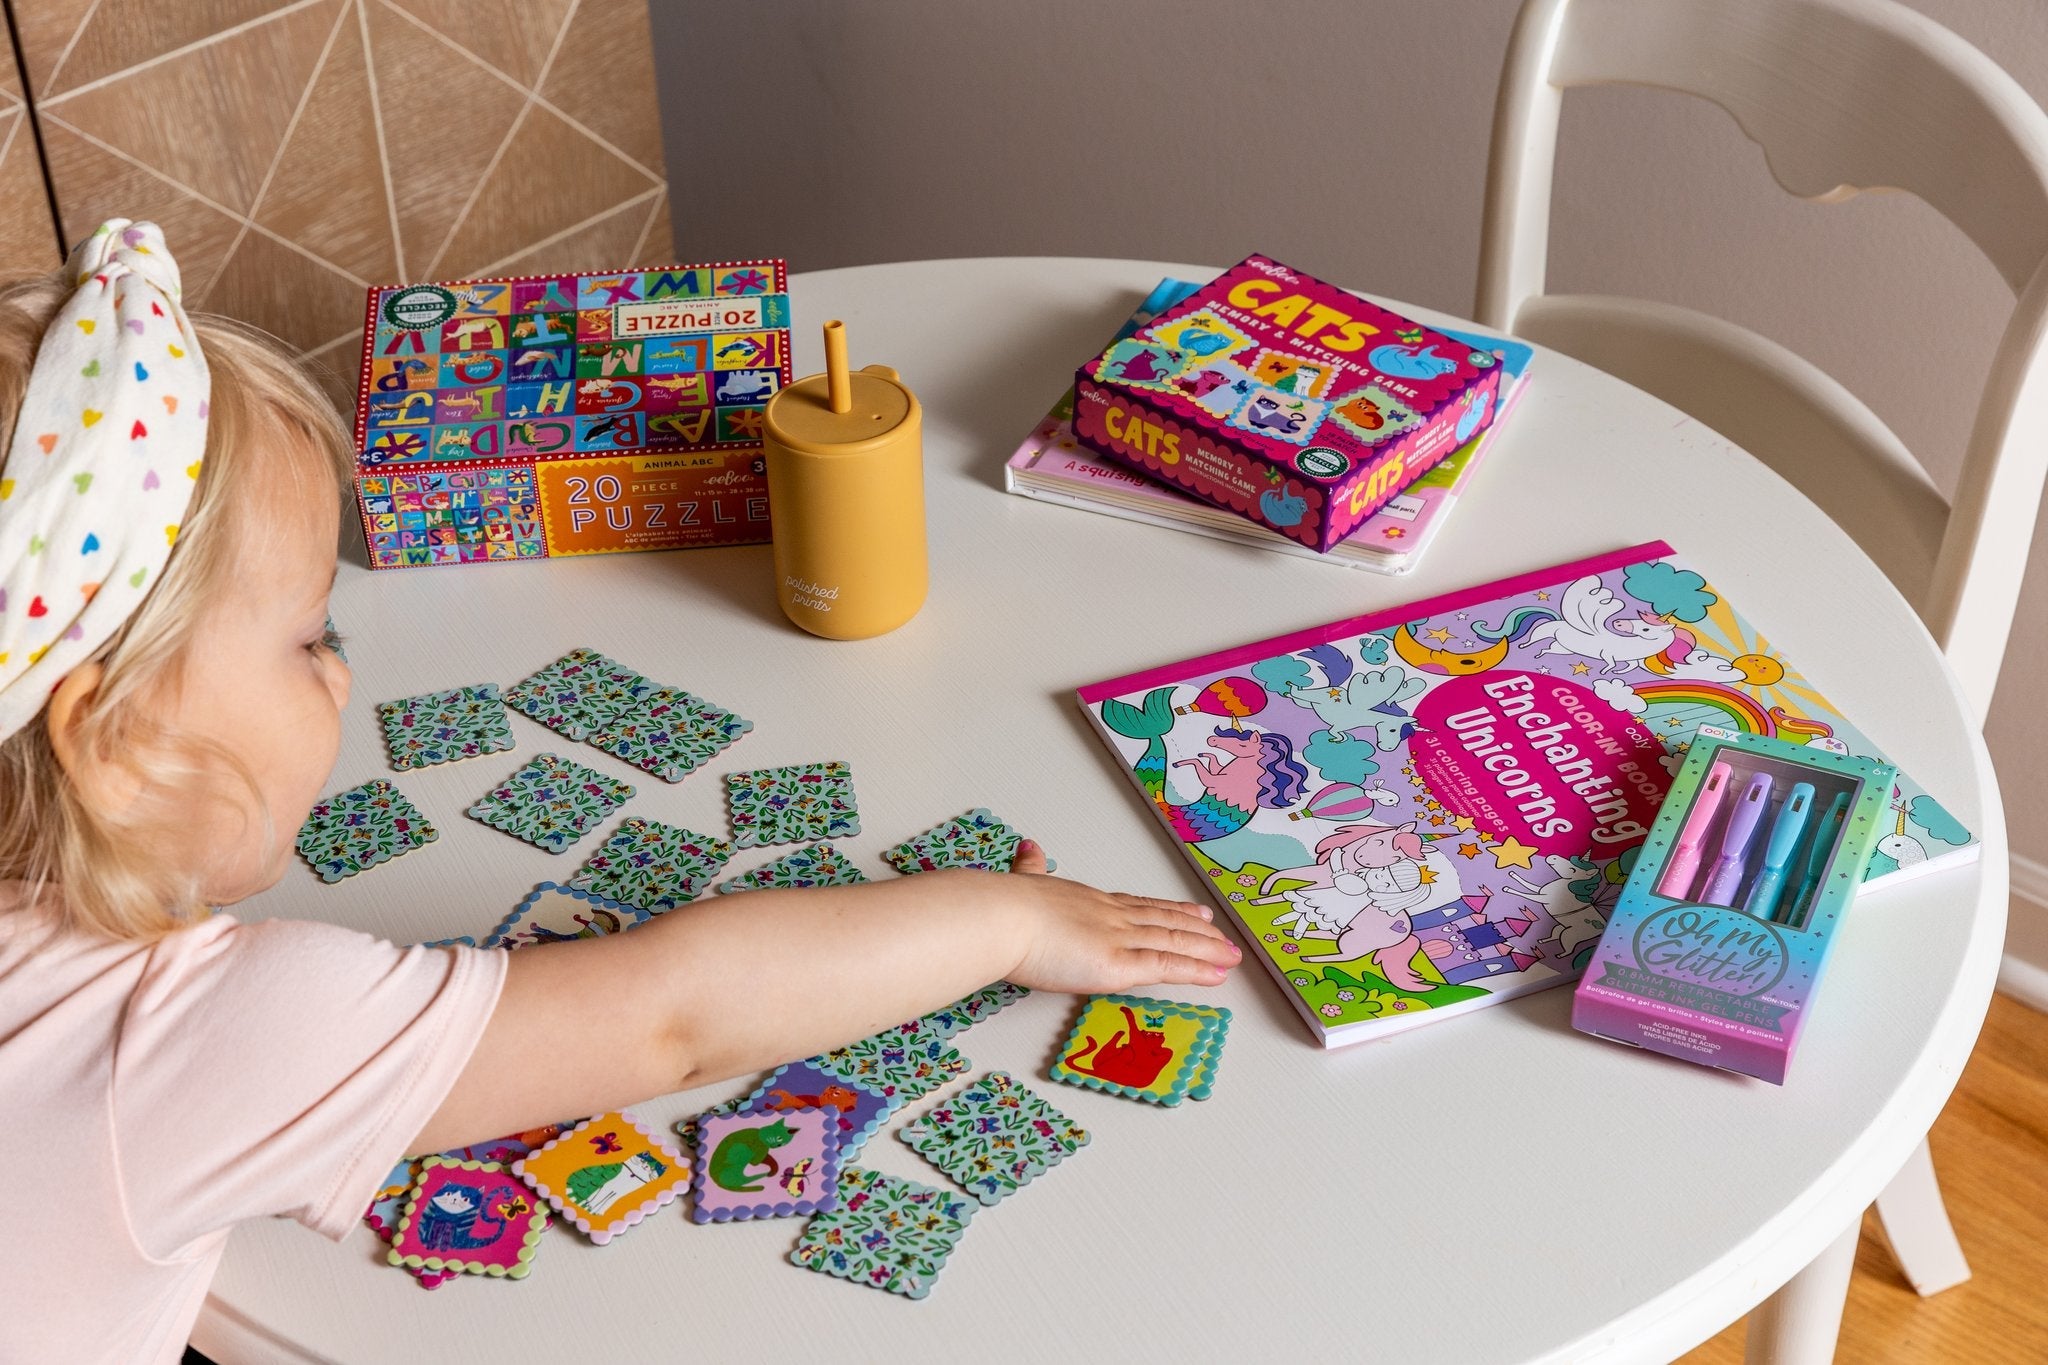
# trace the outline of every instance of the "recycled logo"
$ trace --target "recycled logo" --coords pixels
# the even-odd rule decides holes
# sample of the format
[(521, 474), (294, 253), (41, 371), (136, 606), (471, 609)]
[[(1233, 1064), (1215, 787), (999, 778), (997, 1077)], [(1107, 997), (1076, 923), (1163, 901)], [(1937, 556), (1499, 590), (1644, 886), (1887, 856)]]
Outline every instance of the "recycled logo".
[(457, 307), (455, 296), (451, 292), (436, 285), (420, 284), (403, 287), (386, 297), (381, 310), (385, 321), (404, 330), (423, 331), (437, 328), (455, 314)]
[(1300, 451), (1295, 458), (1295, 463), (1300, 471), (1313, 477), (1327, 479), (1343, 475), (1350, 467), (1350, 459), (1341, 452), (1328, 447), (1312, 446)]

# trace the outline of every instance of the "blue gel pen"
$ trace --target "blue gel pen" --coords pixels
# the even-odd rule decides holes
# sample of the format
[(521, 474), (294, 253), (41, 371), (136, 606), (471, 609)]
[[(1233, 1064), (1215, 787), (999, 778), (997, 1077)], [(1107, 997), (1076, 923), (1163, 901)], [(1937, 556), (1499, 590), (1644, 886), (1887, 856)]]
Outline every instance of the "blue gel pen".
[(1810, 783), (1801, 782), (1795, 784), (1779, 810), (1768, 837), (1763, 867), (1752, 888), (1744, 909), (1753, 916), (1776, 922), (1779, 897), (1783, 887), (1785, 871), (1793, 856), (1807, 822), (1815, 791)]
[(1751, 779), (1730, 815), (1709, 882), (1699, 898), (1699, 903), (1732, 906), (1744, 873), (1751, 839), (1761, 817), (1769, 809), (1772, 780), (1767, 773), (1757, 773)]
[(1836, 835), (1844, 820), (1851, 801), (1850, 792), (1841, 792), (1836, 795), (1828, 809), (1816, 825), (1803, 876), (1785, 920), (1795, 928), (1803, 928), (1831, 856)]

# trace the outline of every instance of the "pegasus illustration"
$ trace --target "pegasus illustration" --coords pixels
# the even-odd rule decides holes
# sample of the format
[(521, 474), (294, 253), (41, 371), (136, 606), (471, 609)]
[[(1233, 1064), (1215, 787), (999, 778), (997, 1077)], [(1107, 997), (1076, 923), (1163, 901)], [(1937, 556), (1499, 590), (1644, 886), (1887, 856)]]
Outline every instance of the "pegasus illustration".
[(1602, 661), (1604, 675), (1622, 673), (1643, 665), (1646, 660), (1669, 654), (1674, 662), (1683, 660), (1694, 648), (1694, 639), (1669, 622), (1647, 612), (1617, 620), (1622, 611), (1622, 601), (1601, 583), (1597, 575), (1586, 575), (1566, 588), (1559, 614), (1532, 627), (1525, 636), (1530, 643), (1547, 640), (1550, 646), (1538, 655), (1573, 654)]
[(1164, 814), (1177, 837), (1190, 844), (1219, 839), (1246, 826), (1259, 808), (1281, 809), (1293, 803), (1305, 791), (1308, 775), (1286, 737), (1245, 727), (1218, 726), (1206, 744), (1229, 758), (1222, 763), (1207, 752), (1171, 765), (1195, 767), (1204, 792), (1192, 802), (1174, 803), (1167, 789), (1168, 759), (1166, 737), (1174, 725), (1173, 687), (1153, 688), (1138, 707), (1116, 698), (1102, 703), (1101, 719), (1114, 733), (1146, 742), (1147, 746), (1132, 768), (1149, 800)]
[(1285, 695), (1297, 704), (1315, 712), (1335, 739), (1360, 731), (1370, 731), (1375, 747), (1386, 752), (1396, 748), (1414, 729), (1414, 721), (1400, 704), (1422, 692), (1427, 684), (1397, 665), (1355, 673), (1349, 655), (1334, 646), (1323, 644), (1301, 651), (1321, 668), (1327, 680), (1325, 687), (1293, 687)]

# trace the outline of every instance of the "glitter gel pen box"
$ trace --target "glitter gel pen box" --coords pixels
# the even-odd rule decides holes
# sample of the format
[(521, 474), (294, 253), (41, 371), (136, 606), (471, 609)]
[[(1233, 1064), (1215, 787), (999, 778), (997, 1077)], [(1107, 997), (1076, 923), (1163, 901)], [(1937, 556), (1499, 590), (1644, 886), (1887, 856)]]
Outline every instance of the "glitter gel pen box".
[(1759, 735), (1701, 726), (1575, 992), (1572, 1022), (1577, 1030), (1782, 1085), (1815, 994), (1832, 939), (1864, 879), (1897, 772), (1890, 764)]

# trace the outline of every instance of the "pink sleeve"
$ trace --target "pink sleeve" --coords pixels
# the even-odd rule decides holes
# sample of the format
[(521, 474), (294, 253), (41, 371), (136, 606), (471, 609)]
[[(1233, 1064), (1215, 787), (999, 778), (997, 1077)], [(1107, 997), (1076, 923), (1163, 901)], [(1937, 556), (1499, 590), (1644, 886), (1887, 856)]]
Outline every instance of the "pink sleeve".
[(316, 922), (278, 921), (244, 924), (224, 915), (167, 938), (153, 950), (119, 1031), (114, 1068), (112, 1124), (131, 1225), (146, 1254), (170, 1257), (195, 1239), (249, 1218), (285, 1215), (337, 1240), (359, 1219), (381, 1181), (453, 1087), (489, 1020), (504, 980), (507, 954), (497, 950), (401, 948), (358, 932)]

